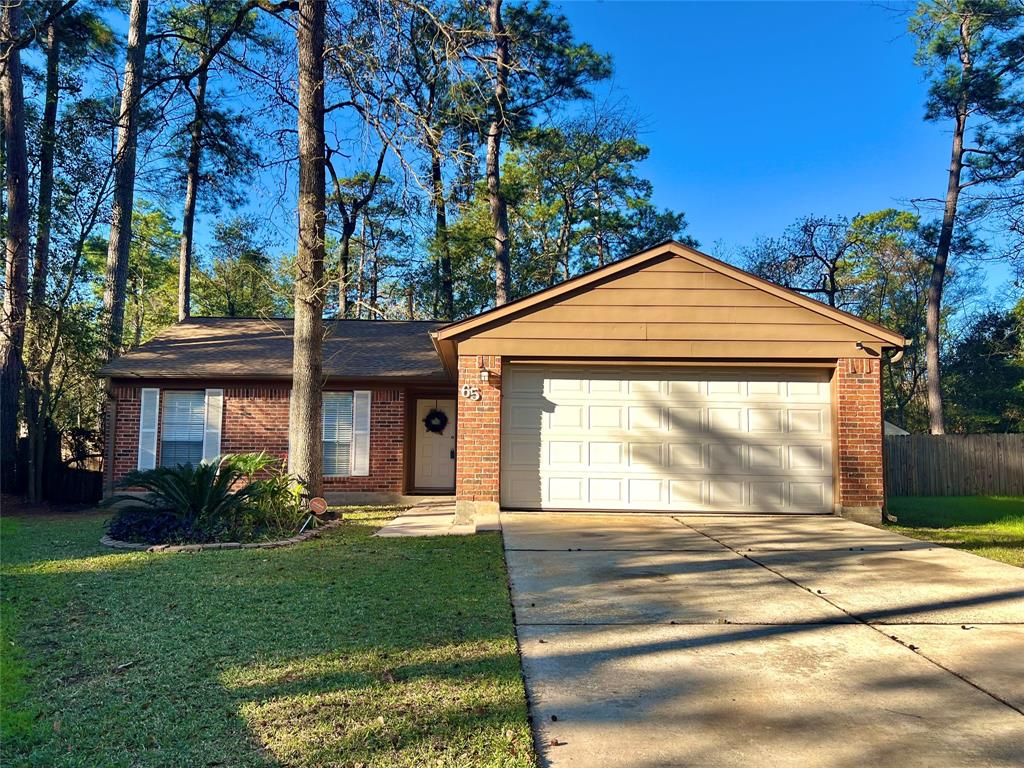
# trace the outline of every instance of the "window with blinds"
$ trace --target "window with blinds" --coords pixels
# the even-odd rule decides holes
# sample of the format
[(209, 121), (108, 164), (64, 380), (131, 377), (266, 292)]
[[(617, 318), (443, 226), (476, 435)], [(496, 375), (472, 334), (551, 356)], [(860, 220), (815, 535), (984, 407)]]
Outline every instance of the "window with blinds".
[(202, 390), (193, 392), (164, 392), (160, 450), (160, 465), (166, 467), (188, 464), (195, 465), (202, 461), (205, 419), (205, 394)]
[(351, 475), (353, 432), (353, 392), (323, 392), (323, 471), (326, 476), (347, 476)]

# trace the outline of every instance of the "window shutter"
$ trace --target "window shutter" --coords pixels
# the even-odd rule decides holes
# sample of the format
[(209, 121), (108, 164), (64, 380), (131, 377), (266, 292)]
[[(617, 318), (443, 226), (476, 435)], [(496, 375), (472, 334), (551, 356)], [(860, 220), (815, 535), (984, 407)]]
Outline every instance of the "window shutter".
[(223, 411), (223, 389), (206, 389), (205, 394), (205, 416), (203, 440), (203, 450), (202, 455), (203, 461), (212, 461), (220, 455)]
[(352, 453), (352, 476), (368, 476), (370, 461), (370, 417), (371, 391), (354, 391), (353, 396), (353, 430)]
[(147, 470), (155, 468), (156, 464), (157, 438), (160, 392), (159, 388), (142, 388), (140, 398), (140, 422), (138, 446), (138, 459), (137, 466), (138, 470)]

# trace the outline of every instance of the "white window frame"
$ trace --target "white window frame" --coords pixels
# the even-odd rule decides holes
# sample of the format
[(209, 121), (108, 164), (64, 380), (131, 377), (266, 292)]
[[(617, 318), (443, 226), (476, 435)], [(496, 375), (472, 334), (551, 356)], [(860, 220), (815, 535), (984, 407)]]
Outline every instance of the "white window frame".
[[(354, 448), (354, 417), (355, 397), (353, 391), (324, 391), (322, 395), (321, 438), (321, 456), (324, 463), (324, 477), (348, 477), (352, 475), (352, 464)], [(349, 399), (349, 411), (351, 415), (351, 419), (348, 425), (348, 440), (337, 440), (337, 426), (335, 430), (335, 435), (328, 439), (327, 404), (329, 399), (340, 399), (345, 397)], [(325, 460), (327, 443), (348, 446), (348, 464), (347, 471), (343, 472), (328, 471)]]
[[(333, 390), (323, 392), (322, 397), (325, 407), (329, 397), (336, 396), (349, 396), (351, 400), (351, 422), (349, 426), (348, 455), (348, 465), (347, 472), (341, 473), (328, 472), (324, 463), (324, 477), (333, 478), (370, 476), (370, 428), (371, 392), (367, 390)], [(321, 449), (322, 459), (325, 454), (324, 444), (328, 442), (344, 443), (346, 441), (327, 441), (326, 407), (322, 410)]]
[(214, 388), (203, 390), (179, 390), (152, 388), (141, 388), (140, 393), (140, 413), (137, 470), (147, 470), (162, 466), (163, 443), (165, 435), (164, 412), (168, 395), (203, 393), (203, 420), (200, 462), (214, 461), (220, 456), (223, 425), (224, 389)]
[(195, 465), (205, 460), (203, 450), (205, 442), (206, 404), (205, 392), (200, 389), (168, 389), (161, 393), (157, 462), (157, 467), (172, 467), (178, 464), (164, 464), (164, 445), (167, 441), (167, 408), (177, 397), (186, 396), (194, 397), (198, 395), (203, 397), (202, 411), (203, 415), (203, 422), (200, 428), (200, 440), (192, 440), (188, 442), (197, 444), (199, 453)]

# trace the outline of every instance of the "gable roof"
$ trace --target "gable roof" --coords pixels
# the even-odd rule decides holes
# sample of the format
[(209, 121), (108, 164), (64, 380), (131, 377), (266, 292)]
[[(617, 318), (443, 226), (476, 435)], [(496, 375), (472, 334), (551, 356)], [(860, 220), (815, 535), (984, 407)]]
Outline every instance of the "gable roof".
[[(234, 378), (291, 379), (294, 320), (267, 318), (202, 318), (196, 317), (175, 324), (150, 341), (104, 365), (99, 372), (100, 376), (119, 378)], [(443, 381), (448, 379), (428, 336), (443, 323), (428, 321), (325, 320), (326, 336), (324, 343), (324, 375), (332, 378)]]
[(545, 305), (555, 299), (573, 294), (594, 285), (614, 278), (651, 262), (673, 257), (685, 259), (709, 270), (726, 276), (818, 314), (826, 318), (860, 331), (885, 346), (899, 348), (905, 347), (905, 339), (899, 334), (880, 325), (822, 303), (790, 289), (785, 288), (673, 240), (669, 240), (616, 262), (583, 274), (546, 289), (463, 320), (445, 325), (432, 334), (440, 341), (466, 338), (482, 327), (510, 320), (524, 315), (541, 305)]
[(883, 348), (904, 348), (905, 339), (893, 331), (760, 278), (675, 241), (666, 241), (639, 253), (518, 300), (440, 328), (431, 335), (447, 370), (456, 371), (458, 354), (491, 354), (546, 358), (685, 359), (731, 360), (758, 359), (825, 361), (845, 357), (877, 357)]

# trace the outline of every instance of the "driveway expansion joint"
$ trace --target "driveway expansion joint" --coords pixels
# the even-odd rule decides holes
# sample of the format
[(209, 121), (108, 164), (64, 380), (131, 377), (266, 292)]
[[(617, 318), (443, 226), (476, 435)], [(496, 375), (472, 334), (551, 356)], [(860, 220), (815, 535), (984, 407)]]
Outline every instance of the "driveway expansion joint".
[[(857, 623), (869, 628), (884, 637), (902, 647), (1024, 717), (1024, 710), (922, 652), (920, 648), (884, 631), (885, 627), (905, 626), (912, 625), (917, 622), (904, 622), (900, 625), (892, 624), (874, 624), (831, 600), (820, 591), (806, 586), (744, 552), (693, 526), (676, 516), (672, 516), (675, 521), (686, 528), (712, 541), (726, 549), (744, 558), (816, 597), (848, 616)], [(954, 626), (961, 622), (952, 622), (945, 625)], [(1016, 627), (1016, 622), (1010, 624)]]

